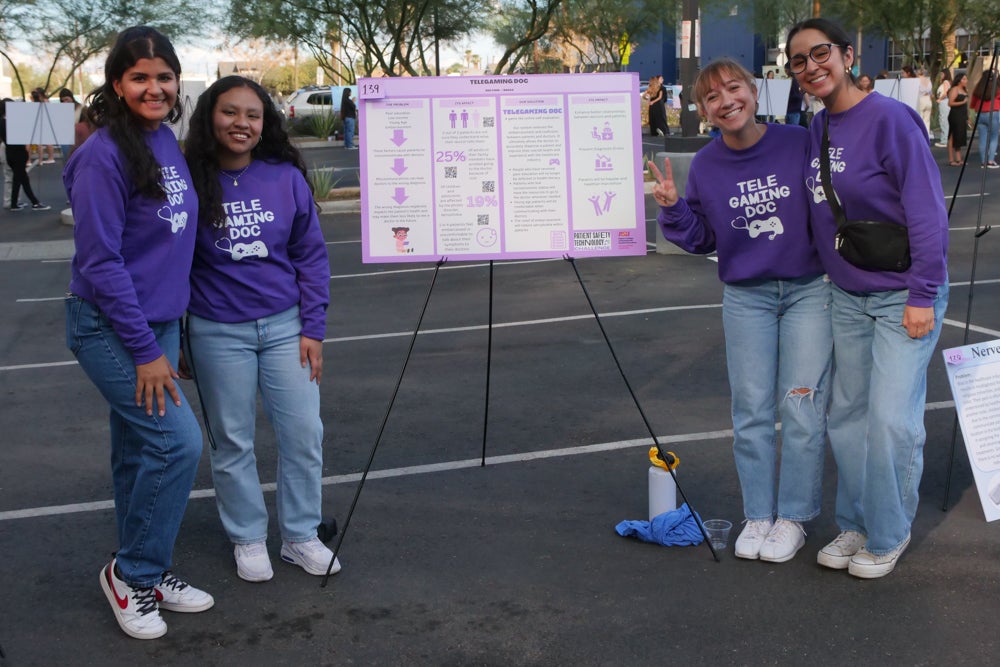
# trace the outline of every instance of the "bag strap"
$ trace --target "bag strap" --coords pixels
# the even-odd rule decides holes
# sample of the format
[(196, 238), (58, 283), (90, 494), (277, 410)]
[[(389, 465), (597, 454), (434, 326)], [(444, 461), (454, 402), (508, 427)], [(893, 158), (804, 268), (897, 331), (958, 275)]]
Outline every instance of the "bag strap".
[(830, 145), (828, 133), (828, 119), (829, 115), (827, 111), (824, 115), (823, 135), (822, 138), (820, 164), (821, 180), (825, 196), (828, 203), (833, 212), (839, 233), (842, 228), (846, 223), (846, 217), (834, 191), (832, 184), (829, 151)]

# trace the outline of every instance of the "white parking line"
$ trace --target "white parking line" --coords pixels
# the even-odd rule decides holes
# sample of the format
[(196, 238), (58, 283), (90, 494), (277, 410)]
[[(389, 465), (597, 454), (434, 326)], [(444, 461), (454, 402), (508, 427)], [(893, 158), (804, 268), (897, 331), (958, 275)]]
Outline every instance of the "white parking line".
[[(654, 441), (649, 438), (635, 439), (521, 453), (508, 455), (486, 457), (487, 466), (526, 462), (559, 457), (574, 456), (652, 446)], [(0, 521), (7, 521), (86, 512), (106, 511), (114, 508), (114, 500), (97, 501), (11, 510), (0, 512)], [(481, 460), (476, 458), (369, 471), (367, 480), (386, 479), (480, 467)], [(729, 440), (733, 434), (731, 429), (673, 435), (657, 436), (657, 441), (662, 445), (715, 440)], [(361, 479), (362, 472), (324, 477), (322, 483), (326, 486), (357, 482)], [(192, 490), (190, 499), (215, 498), (214, 488)], [(926, 411), (950, 409), (955, 406), (951, 400), (926, 404)], [(261, 484), (262, 491), (271, 492), (276, 490), (276, 483)]]

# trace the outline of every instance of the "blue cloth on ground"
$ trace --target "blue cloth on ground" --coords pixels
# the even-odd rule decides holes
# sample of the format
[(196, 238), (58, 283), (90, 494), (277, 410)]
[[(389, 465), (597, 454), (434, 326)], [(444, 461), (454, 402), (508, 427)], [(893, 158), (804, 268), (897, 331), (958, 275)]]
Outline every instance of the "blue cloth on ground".
[(703, 542), (703, 536), (697, 521), (686, 503), (680, 507), (653, 517), (652, 521), (632, 520), (626, 520), (619, 523), (615, 528), (616, 532), (623, 537), (635, 537), (645, 542), (660, 544), (666, 546), (690, 546), (697, 545)]

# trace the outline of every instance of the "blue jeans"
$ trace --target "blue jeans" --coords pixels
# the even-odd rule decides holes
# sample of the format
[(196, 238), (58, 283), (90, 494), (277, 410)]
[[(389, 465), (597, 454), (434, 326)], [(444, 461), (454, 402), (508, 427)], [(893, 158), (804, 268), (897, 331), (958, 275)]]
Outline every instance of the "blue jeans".
[[(110, 405), (111, 462), (119, 545), (116, 560), (125, 582), (136, 587), (148, 587), (161, 583), (163, 572), (172, 568), (172, 552), (193, 484), (202, 448), (202, 433), (196, 418), (181, 392), (182, 406), (177, 408), (167, 397), (166, 415), (147, 416), (144, 407), (135, 406), (136, 372), (133, 357), (125, 348), (105, 315), (89, 302), (72, 295), (65, 300), (67, 345), (85, 372)], [(180, 346), (179, 321), (150, 325), (158, 343), (172, 365), (176, 368)]]
[(832, 321), (835, 345), (835, 367), (828, 432), (838, 471), (836, 518), (840, 529), (857, 531), (868, 536), (867, 549), (875, 555), (887, 554), (908, 538), (918, 502), (918, 489), (923, 467), (923, 448), (926, 436), (923, 420), (926, 397), (926, 370), (939, 337), (948, 299), (948, 284), (941, 286), (934, 304), (935, 329), (920, 340), (910, 338), (901, 323), (908, 292), (904, 290), (859, 294), (846, 292), (834, 286)]
[(977, 126), (978, 143), (980, 155), (981, 164), (996, 160), (998, 145), (998, 139), (1000, 139), (1000, 111), (984, 112), (978, 115)]
[(266, 540), (268, 516), (258, 474), (254, 448), (257, 394), (259, 388), (265, 412), (274, 429), (278, 456), (276, 507), (281, 535), (285, 541), (300, 542), (316, 537), (321, 518), (321, 493), (323, 424), (320, 417), (319, 386), (309, 380), (310, 367), (301, 368), (299, 348), (301, 325), (298, 306), (262, 319), (240, 323), (221, 323), (190, 315), (188, 322), (189, 365), (193, 369), (204, 406), (206, 426), (213, 437), (214, 448), (210, 450), (218, 510), (224, 528), (232, 542), (244, 544)]
[[(819, 514), (832, 351), (830, 319), (830, 284), (825, 276), (786, 280), (764, 280), (724, 286), (723, 311), (728, 371), (732, 394), (732, 416), (734, 431), (734, 455), (742, 489), (745, 517), (750, 520), (769, 520), (776, 516), (801, 523)], [(779, 409), (782, 427), (780, 462), (775, 420)]]
[(353, 148), (354, 144), (354, 136), (356, 124), (356, 118), (352, 117), (344, 117), (344, 148)]

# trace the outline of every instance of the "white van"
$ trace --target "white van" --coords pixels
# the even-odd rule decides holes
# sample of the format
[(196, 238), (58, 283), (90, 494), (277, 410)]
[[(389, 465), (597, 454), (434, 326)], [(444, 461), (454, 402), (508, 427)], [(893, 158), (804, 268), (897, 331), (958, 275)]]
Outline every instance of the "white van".
[(325, 113), (339, 113), (344, 88), (351, 89), (353, 98), (357, 99), (357, 86), (309, 86), (298, 90), (291, 94), (284, 104), (288, 119), (300, 118)]

